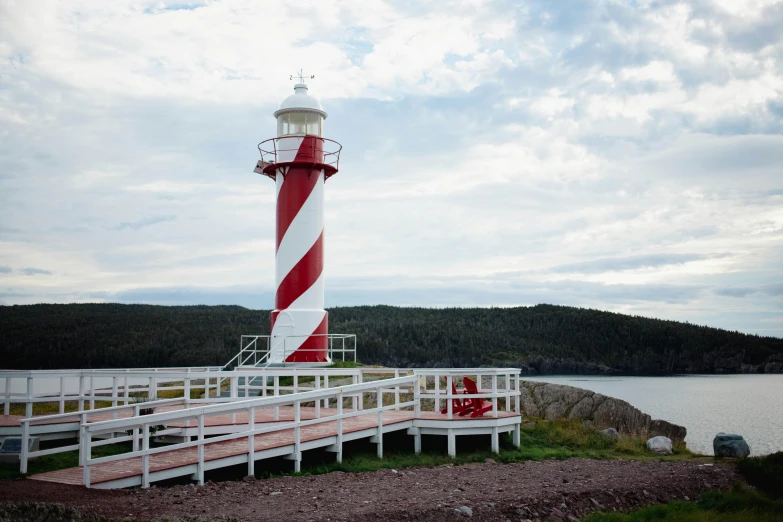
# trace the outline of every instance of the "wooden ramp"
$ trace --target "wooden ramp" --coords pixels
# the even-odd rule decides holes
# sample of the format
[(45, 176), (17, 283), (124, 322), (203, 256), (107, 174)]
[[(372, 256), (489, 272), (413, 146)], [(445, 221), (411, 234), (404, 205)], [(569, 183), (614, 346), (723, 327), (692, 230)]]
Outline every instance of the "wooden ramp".
[[(142, 466), (141, 456), (113, 462), (102, 463), (91, 466), (91, 485), (97, 488), (117, 488), (141, 484)], [(150, 455), (150, 481), (195, 474), (198, 460), (197, 448), (186, 448)], [(204, 445), (205, 470), (247, 463), (248, 445), (247, 438), (233, 440)], [(271, 433), (256, 435), (254, 439), (255, 461), (274, 457), (288, 455), (294, 452), (294, 428)], [(337, 435), (337, 420), (300, 428), (301, 451), (335, 444)], [(343, 419), (343, 440), (348, 441), (377, 435), (378, 417), (376, 413)], [(83, 467), (76, 467), (29, 476), (28, 479), (75, 485), (83, 485)], [(411, 411), (386, 411), (383, 416), (384, 433), (410, 428), (415, 414)], [(270, 422), (271, 411), (266, 410), (264, 416), (256, 414), (256, 422)], [(292, 412), (281, 412), (280, 420), (291, 420)], [(329, 416), (334, 410), (321, 409), (321, 416)], [(237, 422), (248, 420), (238, 415)]]
[[(406, 430), (411, 434), (418, 430), (425, 434), (446, 434), (453, 429), (456, 434), (468, 434), (491, 433), (492, 428), (507, 432), (519, 424), (519, 415), (513, 412), (498, 412), (498, 418), (484, 417), (473, 419), (455, 416), (451, 419), (437, 412), (420, 412), (419, 418), (415, 420), (413, 411), (393, 410), (383, 412), (383, 433)], [(136, 457), (116, 461), (96, 464), (90, 467), (91, 488), (118, 488), (142, 485), (142, 457)], [(197, 471), (198, 455), (196, 447), (190, 447), (149, 455), (149, 478), (151, 482), (177, 477), (194, 475)], [(248, 438), (237, 439), (204, 445), (204, 471), (248, 463)], [(274, 432), (256, 435), (254, 439), (254, 461), (283, 456), (291, 456), (295, 451), (295, 434), (293, 428)], [(300, 451), (333, 446), (337, 441), (337, 421), (328, 421), (300, 428)], [(378, 434), (378, 413), (370, 413), (343, 419), (343, 442), (367, 438), (375, 438)], [(28, 479), (74, 485), (83, 485), (83, 467), (75, 467), (30, 476)], [(209, 417), (209, 425), (222, 433), (247, 429), (247, 413), (237, 413), (233, 419), (230, 415)], [(256, 410), (255, 424), (291, 421), (293, 417), (293, 407), (280, 407), (276, 421), (272, 409)], [(301, 420), (316, 418), (315, 408), (301, 407)], [(337, 409), (320, 407), (320, 418), (336, 415)], [(170, 427), (181, 426), (185, 434), (193, 429), (186, 423), (170, 423)]]

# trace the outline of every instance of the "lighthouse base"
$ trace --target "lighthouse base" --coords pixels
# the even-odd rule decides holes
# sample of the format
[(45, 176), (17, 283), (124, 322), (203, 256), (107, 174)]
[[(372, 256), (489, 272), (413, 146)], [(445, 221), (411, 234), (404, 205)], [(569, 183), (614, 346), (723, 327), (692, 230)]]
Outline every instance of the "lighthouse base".
[(329, 358), (328, 313), (324, 310), (300, 309), (287, 309), (283, 310), (274, 310), (271, 314), (272, 330), (270, 352), (266, 363), (270, 365), (285, 363), (318, 363), (327, 364), (331, 362)]

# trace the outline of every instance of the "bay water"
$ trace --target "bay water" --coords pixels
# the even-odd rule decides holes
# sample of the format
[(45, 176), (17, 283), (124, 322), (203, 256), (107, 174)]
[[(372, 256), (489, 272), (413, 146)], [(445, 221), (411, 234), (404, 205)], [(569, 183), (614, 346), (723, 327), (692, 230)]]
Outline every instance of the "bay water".
[(712, 440), (718, 432), (741, 434), (750, 445), (752, 457), (783, 451), (783, 374), (754, 374), (749, 375), (695, 375), (662, 377), (550, 376), (523, 377), (524, 380), (546, 382), (583, 388), (608, 396), (624, 400), (655, 419), (663, 420), (687, 427), (686, 443), (689, 450), (706, 455), (713, 455)]

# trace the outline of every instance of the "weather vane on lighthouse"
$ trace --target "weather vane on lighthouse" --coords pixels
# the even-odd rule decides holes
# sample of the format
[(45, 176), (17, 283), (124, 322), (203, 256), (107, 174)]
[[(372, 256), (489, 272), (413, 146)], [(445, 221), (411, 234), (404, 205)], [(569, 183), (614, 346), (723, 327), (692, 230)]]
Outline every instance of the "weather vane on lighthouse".
[[(289, 76), (289, 80), (293, 80), (294, 76), (298, 78), (300, 84), (304, 84), (305, 76), (302, 69), (301, 68), (298, 74), (291, 75)], [(315, 77), (314, 75), (310, 75), (309, 79), (314, 79)]]
[(294, 87), (294, 93), (283, 100), (274, 115), (277, 120), (277, 137), (258, 144), (261, 157), (254, 171), (274, 180), (277, 188), (276, 213), (275, 300), (271, 318), (271, 337), (265, 365), (292, 364), (313, 366), (330, 364), (329, 351), (328, 314), (324, 309), (324, 188), (326, 180), (337, 172), (341, 144), (323, 137), (324, 123), (327, 115), (319, 101), (308, 93), (305, 75), (301, 69), (298, 74), (289, 76), (300, 81)]

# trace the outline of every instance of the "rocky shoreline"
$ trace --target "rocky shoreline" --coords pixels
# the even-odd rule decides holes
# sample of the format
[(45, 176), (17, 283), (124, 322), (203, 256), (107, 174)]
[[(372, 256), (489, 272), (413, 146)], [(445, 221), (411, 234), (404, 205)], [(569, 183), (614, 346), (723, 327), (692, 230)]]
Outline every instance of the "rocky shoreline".
[(642, 412), (625, 401), (580, 388), (543, 382), (521, 381), (521, 389), (520, 406), (523, 416), (549, 420), (562, 419), (580, 420), (592, 422), (598, 428), (614, 428), (621, 434), (645, 436), (665, 436), (676, 442), (684, 442), (687, 432), (686, 428), (663, 420), (654, 420), (649, 415)]

